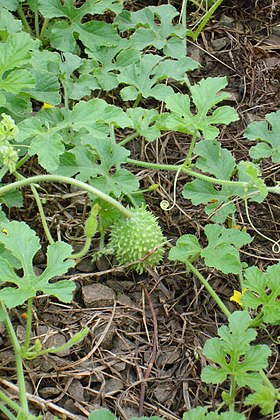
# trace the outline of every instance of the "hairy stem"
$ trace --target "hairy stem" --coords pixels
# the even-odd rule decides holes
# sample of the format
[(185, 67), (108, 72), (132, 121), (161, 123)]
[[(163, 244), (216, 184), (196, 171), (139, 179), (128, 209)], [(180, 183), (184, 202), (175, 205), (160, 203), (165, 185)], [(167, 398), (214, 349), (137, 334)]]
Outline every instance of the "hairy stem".
[[(1, 310), (5, 313), (4, 323), (13, 347), (15, 353), (18, 384), (19, 389), (20, 403), (21, 408), (26, 414), (29, 412), (28, 405), (25, 383), (23, 367), (21, 353), (21, 348), (17, 337), (11, 321), (5, 306), (3, 302), (0, 301)], [(8, 404), (14, 409), (10, 403)]]
[(27, 302), (28, 306), (27, 307), (27, 316), (26, 333), (24, 345), (22, 346), (21, 351), (22, 357), (25, 357), (25, 355), (28, 350), (30, 343), (31, 336), (32, 322), (32, 307), (33, 299), (31, 298), (29, 298)]
[(49, 19), (45, 19), (41, 29), (41, 32), (39, 38), (42, 41), (43, 40), (45, 33), (46, 30), (48, 25)]
[(231, 314), (223, 302), (208, 282), (193, 265), (189, 261), (185, 261), (186, 266), (192, 271), (204, 286), (205, 287), (207, 291), (215, 301), (221, 310), (226, 316), (228, 318)]
[(70, 259), (78, 259), (83, 257), (88, 251), (91, 245), (91, 240), (92, 238), (87, 237), (84, 245), (82, 249), (78, 252), (68, 257)]
[(31, 35), (33, 35), (33, 33), (26, 18), (22, 8), (21, 2), (20, 1), (17, 10), (17, 12), (21, 20), (26, 31), (27, 32)]
[[(0, 412), (3, 412), (9, 420), (16, 420), (16, 418), (12, 412), (5, 406), (1, 403), (0, 404)], [(9, 404), (10, 403), (6, 400), (5, 402), (4, 399), (6, 395), (5, 393), (2, 393), (1, 389), (0, 391), (0, 399), (2, 399), (8, 406)], [(13, 401), (9, 399), (10, 398), (7, 398), (11, 401)], [(20, 409), (19, 405), (18, 408)]]
[(5, 194), (10, 191), (32, 184), (36, 183), (49, 182), (55, 182), (68, 184), (73, 185), (94, 195), (108, 203), (112, 205), (121, 213), (126, 217), (129, 218), (133, 216), (132, 212), (116, 200), (99, 190), (91, 186), (86, 183), (69, 177), (58, 175), (38, 175), (11, 183), (7, 185), (0, 187), (0, 196)]
[[(234, 185), (237, 187), (242, 187), (244, 188), (248, 186), (248, 182), (234, 181), (224, 180), (216, 178), (211, 177), (197, 172), (193, 171), (182, 165), (176, 165), (160, 164), (152, 163), (131, 159), (127, 159), (127, 163), (130, 163), (140, 167), (156, 169), (170, 171), (178, 171), (179, 168), (182, 167), (181, 171), (189, 175), (203, 180), (214, 184), (223, 185)], [(280, 190), (279, 193), (280, 195)]]
[(31, 186), (30, 186), (36, 202), (39, 212), (41, 220), (45, 234), (50, 244), (53, 244), (54, 242), (49, 229), (47, 223), (43, 207), (41, 202), (40, 197), (35, 186), (31, 184)]

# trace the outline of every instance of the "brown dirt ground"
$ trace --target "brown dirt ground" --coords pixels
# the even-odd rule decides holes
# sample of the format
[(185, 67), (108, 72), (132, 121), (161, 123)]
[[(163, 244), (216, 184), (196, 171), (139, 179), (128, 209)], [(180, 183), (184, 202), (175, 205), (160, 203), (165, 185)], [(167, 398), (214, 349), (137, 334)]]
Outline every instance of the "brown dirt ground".
[[(94, 265), (87, 259), (67, 277), (75, 280), (77, 289), (73, 303), (69, 305), (62, 304), (53, 299), (38, 297), (34, 303), (34, 334), (44, 339), (59, 335), (68, 339), (82, 327), (88, 326), (91, 332), (83, 342), (62, 355), (45, 357), (25, 364), (29, 392), (33, 396), (35, 413), (38, 408), (44, 412), (46, 420), (56, 414), (59, 418), (84, 419), (91, 410), (100, 406), (110, 408), (120, 419), (129, 419), (133, 414), (159, 415), (168, 420), (180, 419), (185, 411), (202, 404), (214, 410), (221, 402), (221, 392), (227, 389), (227, 382), (221, 387), (205, 385), (200, 379), (200, 373), (206, 362), (201, 351), (206, 340), (215, 335), (218, 327), (226, 320), (197, 279), (185, 271), (184, 266), (172, 263), (167, 258), (157, 270), (138, 277), (115, 268), (105, 259)], [(204, 30), (197, 43), (203, 68), (190, 77), (194, 83), (202, 77), (227, 75), (232, 96), (230, 104), (236, 107), (241, 119), (237, 122), (221, 130), (220, 142), (233, 152), (238, 161), (248, 157), (248, 142), (243, 139), (243, 130), (250, 121), (263, 118), (266, 113), (278, 110), (280, 103), (279, 79), (280, 73), (280, 34), (275, 29), (279, 19), (280, 2), (271, 0), (226, 1)], [(160, 189), (145, 196), (149, 206), (158, 217), (165, 234), (173, 245), (183, 233), (194, 233), (199, 237), (208, 220), (202, 208), (193, 206), (180, 195), (186, 176), (179, 177), (176, 206), (167, 213), (159, 208), (162, 198), (172, 202), (174, 174), (134, 168), (143, 188), (158, 182)], [(69, 196), (70, 190), (65, 186), (53, 185), (49, 192), (51, 199), (46, 206), (46, 214), (53, 231), (65, 238), (82, 236), (83, 221), (88, 207), (84, 196)], [(135, 142), (131, 148), (133, 157), (147, 161), (174, 164), (185, 157), (190, 139), (183, 134), (163, 134), (155, 143)], [(251, 205), (252, 221), (261, 232), (275, 240), (280, 240), (278, 216), (280, 205), (278, 196), (270, 195), (262, 205)], [(245, 262), (264, 268), (271, 263), (279, 261), (279, 256), (271, 251), (271, 243), (256, 235), (253, 244), (242, 251)], [(97, 283), (109, 286), (118, 295), (113, 305), (93, 308), (86, 307), (83, 301), (83, 288)], [(238, 283), (234, 276), (227, 276), (197, 264), (201, 272), (212, 284), (231, 309), (238, 309), (228, 300)], [(16, 381), (14, 360), (6, 334), (3, 330), (1, 336), (0, 364), (1, 380), (12, 394), (11, 384)], [(268, 375), (276, 387), (280, 386), (279, 356), (277, 347), (265, 332), (261, 332), (258, 340), (271, 346), (272, 353)], [(15, 216), (28, 222), (40, 232), (41, 228), (34, 201), (26, 189), (24, 210), (19, 210)], [(266, 159), (261, 166), (267, 182), (279, 180), (279, 167)], [(18, 326), (18, 334), (24, 335), (24, 321), (21, 316), (26, 308), (22, 307), (12, 312), (13, 320)], [(242, 204), (239, 204), (238, 223), (250, 230)], [(248, 419), (271, 418), (262, 416), (257, 409), (249, 409), (244, 413)], [(190, 6), (189, 25), (194, 24), (202, 12)], [(152, 4), (148, 1), (133, 2), (133, 10)], [(237, 397), (237, 410), (247, 393), (242, 390)], [(44, 267), (44, 258), (38, 256), (37, 269)], [(275, 337), (279, 336), (279, 329), (270, 327), (269, 332)], [(29, 166), (30, 173), (36, 173), (39, 169), (35, 163)], [(190, 41), (189, 47), (194, 55), (197, 51)], [(173, 6), (180, 8), (180, 1), (172, 1)], [(280, 419), (279, 406), (274, 418)]]

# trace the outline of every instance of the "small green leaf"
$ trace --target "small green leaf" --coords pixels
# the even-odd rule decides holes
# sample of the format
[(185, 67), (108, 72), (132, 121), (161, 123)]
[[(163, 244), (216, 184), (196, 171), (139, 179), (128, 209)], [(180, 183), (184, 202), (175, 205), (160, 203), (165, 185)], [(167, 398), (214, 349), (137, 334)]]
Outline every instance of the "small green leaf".
[(103, 408), (96, 410), (95, 411), (90, 413), (88, 420), (117, 420), (116, 416), (111, 412), (107, 409)]
[[(268, 193), (266, 185), (262, 177), (262, 174), (259, 166), (251, 162), (241, 161), (238, 165), (239, 181), (251, 183), (250, 184), (247, 189), (246, 196), (251, 200), (249, 201), (261, 202), (264, 200)], [(245, 191), (244, 194), (245, 197)]]
[(266, 415), (268, 415), (274, 412), (275, 407), (280, 398), (280, 394), (278, 390), (270, 388), (270, 387), (263, 385), (255, 392), (256, 393), (251, 394), (245, 398), (244, 404), (245, 406), (252, 405), (256, 405), (260, 407), (261, 409), (261, 414)]
[(183, 262), (187, 261), (190, 258), (195, 256), (199, 256), (202, 250), (200, 246), (197, 238), (193, 235), (187, 234), (189, 235), (184, 235), (179, 238), (176, 243), (176, 246), (171, 249), (169, 255), (169, 259), (172, 260), (177, 260)]
[(127, 114), (133, 123), (133, 127), (138, 134), (142, 136), (148, 141), (152, 141), (159, 137), (161, 133), (156, 126), (156, 122), (159, 115), (157, 111), (153, 109), (135, 108), (131, 108), (127, 110)]
[(280, 300), (279, 302), (280, 288), (279, 280), (280, 272), (280, 263), (269, 266), (266, 272), (262, 272), (258, 267), (251, 267), (245, 270), (244, 275), (244, 288), (248, 289), (242, 297), (241, 302), (249, 308), (254, 309), (261, 308), (263, 312), (263, 322), (271, 324), (272, 323), (280, 324)]
[[(256, 140), (262, 142), (256, 146), (252, 147), (249, 152), (251, 157), (255, 159), (259, 159), (271, 156), (273, 162), (276, 163), (280, 162), (280, 148), (279, 141), (280, 119), (280, 110), (267, 114), (266, 117), (267, 122), (263, 121), (252, 122), (245, 131), (244, 135), (247, 139), (252, 140)], [(269, 122), (271, 128), (267, 127)]]
[(247, 233), (234, 229), (227, 229), (214, 223), (214, 225), (205, 225), (205, 233), (208, 239), (208, 246), (202, 250), (201, 255), (205, 260), (207, 266), (216, 268), (226, 274), (232, 273), (235, 274), (239, 274), (241, 269), (241, 264), (239, 252), (239, 249), (246, 244), (250, 243), (252, 240), (251, 236)]
[(229, 326), (224, 325), (218, 329), (218, 334), (220, 338), (215, 337), (207, 341), (203, 350), (203, 354), (206, 358), (215, 363), (215, 366), (208, 366), (203, 369), (201, 377), (204, 382), (217, 384), (221, 383), (229, 376), (233, 376), (237, 382), (239, 387), (248, 385), (252, 387), (257, 385), (261, 380), (259, 370), (266, 368), (268, 364), (268, 358), (271, 354), (271, 351), (267, 345), (261, 345), (251, 346), (250, 343), (256, 338), (256, 331), (249, 327), (251, 321), (249, 314), (245, 311), (237, 311), (229, 316)]

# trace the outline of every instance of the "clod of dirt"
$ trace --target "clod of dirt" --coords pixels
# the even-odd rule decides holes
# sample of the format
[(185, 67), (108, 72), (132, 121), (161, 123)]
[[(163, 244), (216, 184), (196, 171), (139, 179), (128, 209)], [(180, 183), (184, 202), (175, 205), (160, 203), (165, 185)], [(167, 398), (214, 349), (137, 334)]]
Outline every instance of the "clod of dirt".
[(103, 389), (102, 390), (103, 393), (107, 395), (112, 395), (124, 389), (124, 385), (122, 381), (118, 379), (112, 378), (107, 380)]
[(125, 294), (122, 293), (118, 295), (118, 302), (123, 305), (128, 306), (133, 306), (133, 302), (129, 296)]
[(211, 44), (214, 50), (217, 51), (221, 50), (225, 48), (229, 42), (228, 38), (227, 37), (223, 37), (221, 38), (213, 39), (211, 42)]
[(123, 292), (131, 290), (135, 285), (135, 283), (131, 281), (125, 280), (120, 281), (118, 280), (108, 280), (107, 282), (107, 286), (111, 288), (115, 291), (119, 293), (123, 293)]
[(279, 36), (280, 36), (280, 24), (277, 24), (273, 26), (272, 29), (272, 34)]
[(81, 272), (86, 273), (90, 273), (94, 271), (96, 267), (94, 263), (92, 262), (92, 258), (90, 257), (88, 257), (83, 259), (78, 263), (76, 265), (76, 269), (80, 271)]
[(167, 385), (163, 383), (162, 385), (158, 384), (154, 391), (154, 395), (158, 402), (163, 403), (164, 403), (170, 399), (170, 389), (169, 389), (165, 386)]
[(231, 17), (224, 14), (223, 14), (220, 19), (219, 22), (220, 26), (228, 28), (234, 28), (235, 26), (235, 19)]
[(61, 390), (59, 388), (55, 387), (46, 387), (41, 389), (40, 390), (40, 397), (44, 398), (45, 399), (49, 399), (58, 396), (61, 392)]
[[(111, 350), (114, 344), (114, 340), (116, 332), (116, 324), (113, 322), (112, 322), (109, 329), (108, 330), (103, 338), (101, 342), (101, 344), (104, 349)], [(106, 325), (102, 325), (104, 326), (97, 327), (94, 331), (94, 334), (96, 338), (97, 342), (99, 340), (104, 333), (104, 331), (106, 327)]]
[(86, 307), (103, 307), (112, 306), (116, 298), (116, 295), (114, 291), (110, 288), (102, 284), (96, 283), (95, 284), (87, 285), (82, 287), (82, 295), (84, 303)]
[(68, 388), (68, 392), (73, 399), (79, 401), (84, 401), (84, 388), (80, 381), (75, 379), (71, 382), (71, 383)]

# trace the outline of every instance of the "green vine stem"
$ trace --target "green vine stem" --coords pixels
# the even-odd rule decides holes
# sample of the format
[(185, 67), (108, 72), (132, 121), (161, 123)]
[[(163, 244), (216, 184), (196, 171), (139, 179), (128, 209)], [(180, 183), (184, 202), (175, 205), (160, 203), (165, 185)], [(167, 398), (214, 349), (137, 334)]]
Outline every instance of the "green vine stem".
[(32, 325), (32, 307), (33, 299), (31, 298), (29, 298), (27, 302), (27, 318), (26, 329), (25, 340), (24, 344), (21, 349), (21, 357), (24, 358), (28, 350), (30, 344)]
[(137, 97), (132, 107), (132, 108), (136, 108), (139, 104), (142, 98), (142, 94), (140, 93), (138, 93)]
[[(196, 172), (189, 169), (183, 165), (181, 165), (181, 171), (189, 175), (203, 180), (209, 182), (220, 185), (234, 185), (240, 187), (246, 188), (251, 183), (247, 182), (235, 181), (224, 180), (212, 177)], [(176, 165), (160, 164), (146, 162), (142, 161), (138, 161), (133, 159), (127, 159), (127, 163), (146, 168), (149, 168), (170, 171), (178, 171), (180, 165)], [(0, 191), (1, 193), (1, 188)], [(280, 190), (279, 193), (280, 195)]]
[(230, 412), (234, 412), (235, 401), (236, 391), (236, 379), (234, 375), (231, 375), (230, 380), (230, 389), (229, 394), (230, 398), (229, 409)]
[(186, 167), (186, 166), (189, 167), (191, 166), (191, 159), (193, 154), (193, 150), (195, 146), (196, 142), (197, 134), (197, 130), (195, 130), (192, 136), (190, 145), (188, 153), (185, 161), (183, 165), (181, 166)]
[(34, 13), (34, 17), (35, 29), (35, 34), (38, 39), (40, 35), (39, 22), (39, 14), (37, 9)]
[(138, 136), (138, 133), (135, 132), (133, 133), (122, 140), (123, 141), (118, 142), (118, 145), (123, 146), (124, 146)]
[(203, 17), (202, 20), (197, 28), (194, 33), (194, 41), (196, 40), (202, 31), (205, 26), (211, 18), (214, 13), (215, 13), (216, 9), (220, 6), (223, 1), (224, 0), (217, 0), (212, 6), (206, 13)]
[(60, 175), (38, 175), (11, 183), (7, 185), (0, 187), (0, 196), (5, 194), (10, 191), (32, 184), (36, 183), (51, 182), (55, 182), (68, 184), (73, 185), (94, 195), (112, 205), (121, 213), (128, 218), (132, 218), (133, 214), (129, 209), (124, 207), (121, 203), (99, 190), (81, 181), (68, 177)]
[(203, 285), (206, 289), (207, 291), (215, 301), (221, 310), (226, 316), (228, 318), (231, 314), (223, 302), (208, 282), (193, 265), (188, 260), (184, 262), (189, 269), (193, 272)]
[(91, 244), (91, 242), (92, 238), (87, 237), (83, 247), (80, 251), (68, 257), (70, 259), (79, 259), (83, 257), (89, 251)]
[[(10, 339), (15, 353), (16, 363), (17, 375), (19, 390), (20, 402), (21, 408), (25, 414), (29, 412), (28, 403), (25, 384), (23, 368), (21, 353), (21, 348), (17, 337), (11, 321), (8, 314), (7, 310), (3, 302), (0, 300), (0, 306), (2, 311), (5, 315), (4, 323)], [(19, 412), (18, 405), (11, 404), (12, 401), (7, 401), (8, 396), (4, 401), (8, 403), (11, 408)], [(0, 399), (2, 396), (0, 393)]]
[(35, 186), (32, 183), (31, 186), (31, 190), (35, 199), (39, 212), (43, 227), (44, 231), (49, 243), (53, 245), (54, 241), (52, 237), (49, 229), (47, 223), (44, 211), (43, 206), (41, 202), (40, 197)]
[[(40, 216), (45, 234), (50, 244), (53, 244), (54, 242), (49, 229), (47, 223), (43, 207), (41, 201), (40, 197), (34, 184), (31, 184), (30, 186), (37, 205)], [(15, 170), (14, 174), (17, 179), (20, 180), (27, 179)]]
[[(3, 412), (9, 420), (16, 420), (16, 418), (12, 412), (5, 406), (1, 403), (0, 404), (0, 412)], [(3, 401), (3, 396), (7, 394), (2, 393), (0, 389), (0, 400), (1, 398)], [(5, 402), (6, 404), (10, 404), (6, 401)]]
[(39, 38), (42, 41), (44, 37), (49, 21), (50, 20), (46, 18), (44, 21), (43, 26), (42, 24), (41, 32)]
[(17, 10), (17, 12), (23, 24), (26, 31), (27, 32), (32, 36), (33, 36), (33, 33), (31, 27), (30, 27), (28, 22), (23, 11), (22, 6), (20, 1)]

